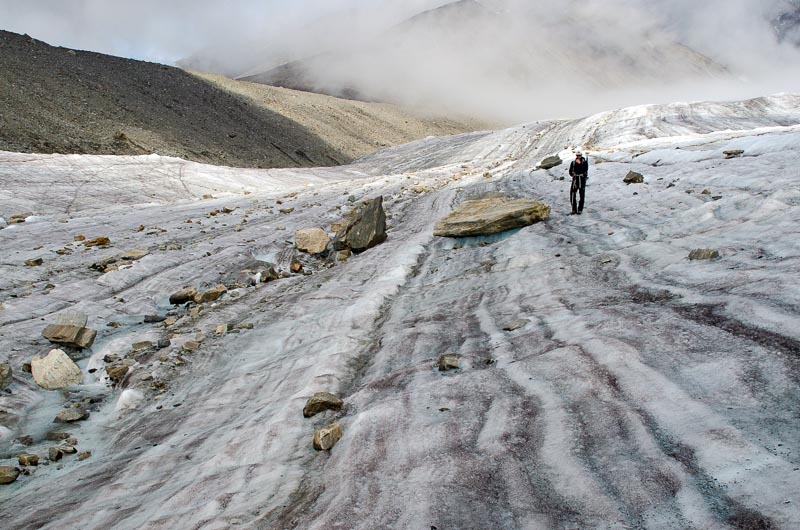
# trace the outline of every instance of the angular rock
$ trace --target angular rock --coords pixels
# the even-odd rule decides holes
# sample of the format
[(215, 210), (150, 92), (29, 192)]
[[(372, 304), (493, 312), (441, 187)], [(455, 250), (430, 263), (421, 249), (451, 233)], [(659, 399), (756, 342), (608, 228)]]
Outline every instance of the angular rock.
[(345, 219), (337, 221), (331, 223), (330, 228), (331, 232), (336, 233), (337, 233), (344, 228), (349, 224), (349, 220)]
[(50, 447), (48, 451), (48, 457), (51, 462), (53, 462), (61, 460), (64, 454), (60, 447)]
[(641, 184), (644, 182), (644, 178), (642, 174), (633, 171), (629, 171), (629, 172), (623, 180), (624, 183), (629, 184)]
[(541, 169), (548, 170), (553, 168), (563, 163), (562, 159), (558, 155), (554, 155), (546, 158), (540, 162), (539, 167)]
[(144, 318), (144, 323), (160, 323), (166, 320), (167, 316), (155, 315), (145, 315)]
[(132, 350), (136, 351), (140, 351), (149, 349), (154, 347), (154, 346), (153, 342), (149, 341), (141, 341), (132, 344)]
[(88, 240), (83, 243), (85, 247), (106, 246), (111, 244), (109, 237), (98, 237), (93, 239)]
[(149, 251), (145, 249), (135, 249), (127, 252), (121, 255), (120, 259), (124, 261), (133, 261), (138, 260), (144, 257), (149, 254)]
[(39, 462), (39, 456), (35, 454), (23, 453), (18, 454), (18, 461), (20, 465), (25, 466), (38, 466)]
[(712, 260), (717, 259), (721, 256), (718, 251), (713, 249), (695, 249), (690, 252), (689, 256), (688, 256), (690, 260)]
[(91, 451), (86, 451), (77, 454), (77, 460), (82, 461), (91, 457), (92, 455)]
[(180, 305), (194, 300), (194, 297), (198, 294), (196, 289), (192, 287), (188, 287), (175, 292), (170, 295), (169, 300), (170, 304), (176, 305)]
[(297, 248), (301, 251), (311, 254), (320, 254), (325, 252), (330, 241), (328, 234), (322, 228), (306, 228), (297, 231), (295, 237), (295, 243)]
[(118, 365), (120, 366), (106, 367), (106, 371), (109, 379), (116, 384), (119, 384), (125, 377), (129, 371), (129, 367), (125, 365)]
[(454, 370), (459, 368), (459, 360), (457, 355), (453, 354), (445, 354), (440, 356), (438, 365), (439, 367), (439, 371), (447, 371)]
[(61, 409), (52, 423), (72, 423), (89, 419), (90, 413), (84, 409), (80, 408), (71, 408), (67, 409)]
[(39, 257), (37, 258), (25, 260), (25, 265), (28, 266), (32, 267), (39, 266), (43, 264), (43, 258)]
[(13, 372), (11, 367), (8, 363), (0, 362), (0, 390), (3, 390), (9, 386), (10, 386), (13, 381)]
[(340, 410), (343, 405), (343, 401), (333, 394), (326, 392), (317, 392), (308, 400), (303, 410), (303, 417), (308, 418), (312, 417), (317, 414), (326, 410)]
[(315, 431), (313, 438), (313, 448), (319, 451), (326, 451), (331, 449), (343, 436), (343, 431), (339, 423), (335, 423)]
[(196, 294), (194, 298), (195, 303), (205, 303), (214, 301), (220, 298), (223, 294), (227, 292), (227, 287), (220, 284), (206, 291)]
[(91, 347), (97, 335), (97, 331), (86, 327), (88, 319), (85, 314), (77, 312), (68, 312), (58, 315), (54, 324), (50, 324), (43, 330), (42, 335), (50, 341), (57, 344), (61, 344), (82, 349)]
[(375, 199), (367, 202), (356, 214), (345, 227), (338, 231), (334, 239), (334, 249), (338, 251), (349, 249), (355, 252), (361, 252), (373, 247), (387, 240), (386, 227), (386, 217), (383, 208), (383, 195)]
[(14, 466), (0, 466), (0, 484), (9, 484), (15, 481), (18, 477), (20, 473), (19, 469)]
[(51, 431), (46, 434), (45, 439), (49, 441), (60, 441), (69, 439), (71, 435), (67, 432)]
[(504, 326), (503, 329), (505, 331), (514, 331), (522, 328), (529, 324), (531, 320), (523, 319), (518, 319)]
[(34, 214), (31, 212), (26, 212), (24, 213), (14, 214), (9, 217), (8, 221), (7, 221), (9, 225), (22, 223), (26, 222), (27, 218), (32, 216)]
[(201, 346), (201, 343), (197, 341), (186, 341), (183, 345), (182, 347), (184, 351), (194, 351), (198, 350)]
[(162, 338), (158, 340), (156, 347), (159, 350), (169, 347), (171, 343), (170, 339)]
[(35, 383), (43, 388), (50, 390), (54, 390), (68, 387), (73, 385), (82, 383), (83, 377), (81, 370), (61, 349), (53, 349), (44, 358), (34, 357), (31, 363), (31, 370)]
[(547, 219), (550, 214), (550, 207), (538, 201), (529, 199), (515, 199), (508, 197), (495, 197), (475, 200), (468, 200), (461, 203), (453, 212), (436, 222), (434, 228), (434, 235), (448, 237), (462, 237), (494, 234), (530, 225)]
[(744, 154), (745, 150), (725, 150), (727, 151), (723, 151), (723, 153), (726, 157), (726, 159), (729, 159), (736, 158)]

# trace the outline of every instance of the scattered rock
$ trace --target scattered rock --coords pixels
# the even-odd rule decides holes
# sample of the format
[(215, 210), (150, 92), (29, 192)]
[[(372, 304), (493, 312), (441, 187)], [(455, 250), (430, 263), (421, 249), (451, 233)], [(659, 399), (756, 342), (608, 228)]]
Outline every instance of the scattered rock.
[(51, 462), (53, 462), (61, 460), (64, 454), (60, 447), (50, 447), (48, 451), (48, 457)]
[(20, 465), (25, 466), (38, 466), (39, 462), (39, 456), (35, 454), (25, 453), (20, 453), (18, 456), (18, 461)]
[(445, 371), (454, 370), (459, 368), (459, 360), (457, 354), (445, 354), (440, 356), (439, 361), (439, 371)]
[(711, 195), (711, 194), (710, 190), (706, 189), (705, 189), (700, 193), (703, 195)]
[(24, 223), (28, 217), (32, 216), (34, 214), (31, 212), (25, 212), (27, 213), (14, 214), (8, 219), (7, 223), (10, 225)]
[(132, 350), (136, 351), (140, 351), (149, 349), (154, 347), (154, 344), (150, 341), (141, 341), (132, 344)]
[(196, 289), (192, 287), (187, 287), (171, 294), (169, 298), (170, 304), (177, 305), (181, 305), (188, 302), (193, 301), (195, 296), (198, 294)]
[(644, 178), (642, 174), (633, 171), (629, 171), (625, 178), (624, 177), (623, 182), (629, 185), (632, 184), (641, 184), (644, 182)]
[(313, 437), (313, 448), (319, 451), (326, 451), (331, 449), (343, 436), (343, 431), (339, 423), (334, 423), (316, 431)]
[(86, 451), (77, 454), (77, 460), (82, 461), (91, 457), (92, 455), (91, 451)]
[(41, 266), (43, 263), (43, 258), (39, 257), (38, 258), (30, 259), (25, 260), (25, 265), (30, 267)]
[(11, 367), (8, 363), (0, 362), (0, 390), (3, 390), (9, 386), (10, 386), (13, 381), (13, 372)]
[(144, 318), (144, 323), (159, 323), (165, 321), (167, 317), (159, 315), (145, 315)]
[(721, 256), (718, 251), (713, 249), (695, 249), (690, 252), (689, 256), (688, 256), (690, 260), (713, 260), (717, 259)]
[(241, 330), (250, 330), (254, 329), (254, 325), (255, 324), (247, 322), (249, 323), (241, 323), (236, 325), (235, 328)]
[(303, 266), (301, 262), (297, 260), (293, 260), (290, 265), (290, 270), (292, 273), (299, 274), (303, 272)]
[(43, 330), (42, 335), (51, 342), (81, 349), (89, 348), (93, 343), (97, 335), (97, 331), (93, 329), (85, 327), (87, 322), (87, 317), (85, 314), (76, 312), (67, 312), (58, 316), (55, 323), (49, 325)]
[(109, 237), (98, 237), (93, 239), (88, 240), (83, 243), (85, 247), (106, 246), (111, 244)]
[(45, 439), (49, 441), (60, 441), (65, 440), (70, 438), (70, 433), (66, 432), (55, 431), (51, 431), (46, 434)]
[(325, 252), (330, 241), (328, 234), (322, 228), (307, 228), (296, 231), (295, 242), (297, 248), (301, 251), (311, 254), (320, 254)]
[(201, 346), (201, 343), (197, 341), (187, 341), (182, 345), (183, 350), (188, 351), (194, 351), (198, 350)]
[(223, 294), (227, 292), (227, 287), (221, 284), (206, 291), (196, 294), (194, 298), (195, 303), (205, 303), (214, 301), (220, 298)]
[(317, 392), (308, 400), (303, 410), (303, 417), (308, 418), (312, 417), (317, 414), (326, 410), (340, 410), (343, 405), (343, 401), (333, 394), (326, 392)]
[(562, 159), (558, 155), (554, 155), (546, 158), (540, 162), (539, 167), (541, 169), (548, 170), (558, 166), (563, 163)]
[(64, 409), (59, 412), (53, 421), (53, 423), (72, 423), (85, 420), (89, 418), (90, 414), (87, 410), (80, 408), (70, 408), (68, 409)]
[(330, 231), (334, 233), (337, 233), (348, 225), (349, 221), (349, 220), (345, 219), (334, 222), (330, 226)]
[(745, 150), (725, 150), (727, 151), (723, 151), (723, 153), (726, 157), (726, 159), (730, 159), (739, 157), (744, 154)]
[(289, 208), (285, 208), (279, 209), (279, 212), (283, 214), (289, 214), (293, 212), (294, 211), (294, 207), (287, 207)]
[(133, 261), (138, 260), (148, 255), (149, 251), (145, 249), (135, 249), (127, 252), (121, 255), (119, 259), (125, 261)]
[(83, 379), (82, 373), (79, 367), (60, 349), (53, 349), (44, 358), (34, 357), (31, 363), (32, 374), (36, 384), (43, 388), (50, 390), (54, 390), (68, 387), (73, 385), (82, 383)]
[(73, 238), (75, 242), (81, 242), (86, 240), (86, 239), (85, 235), (81, 235), (83, 234), (75, 236)]
[(530, 320), (524, 319), (518, 319), (504, 326), (503, 329), (505, 331), (514, 331), (522, 328), (526, 326), (530, 323)]
[(107, 366), (106, 371), (109, 378), (113, 383), (118, 384), (123, 381), (129, 370), (129, 367), (125, 365), (120, 365), (116, 366)]
[(160, 350), (163, 349), (168, 348), (171, 344), (171, 343), (170, 339), (162, 338), (157, 341), (156, 348)]
[(9, 484), (15, 481), (18, 477), (20, 473), (20, 470), (14, 466), (0, 466), (0, 484)]
[(348, 223), (348, 224), (337, 233), (334, 239), (334, 249), (338, 251), (349, 249), (355, 252), (361, 252), (373, 247), (387, 240), (386, 227), (386, 218), (383, 206), (383, 195), (375, 199), (368, 201), (364, 205)]
[(508, 197), (495, 197), (491, 198), (464, 201), (450, 214), (438, 220), (434, 227), (434, 236), (461, 237), (496, 234), (505, 231), (530, 225), (547, 219), (550, 214), (550, 207), (538, 201), (529, 199), (515, 199)]

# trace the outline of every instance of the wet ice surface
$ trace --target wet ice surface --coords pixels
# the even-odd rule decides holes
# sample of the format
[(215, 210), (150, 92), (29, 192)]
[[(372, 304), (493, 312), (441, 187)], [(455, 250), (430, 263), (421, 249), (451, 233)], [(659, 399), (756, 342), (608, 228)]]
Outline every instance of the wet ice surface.
[[(78, 363), (87, 372), (84, 386), (71, 389), (105, 397), (87, 422), (67, 428), (93, 456), (80, 463), (70, 456), (0, 489), (4, 528), (168, 529), (181, 528), (459, 528), (751, 528), (760, 522), (787, 529), (800, 527), (799, 329), (800, 221), (800, 97), (781, 96), (748, 103), (639, 107), (569, 123), (539, 123), (503, 131), (424, 141), (385, 151), (339, 169), (262, 171), (217, 168), (157, 157), (52, 156), (0, 154), (0, 204), (4, 216), (31, 210), (37, 217), (0, 231), (3, 270), (0, 345), (14, 368), (49, 348), (39, 332), (59, 311), (82, 310), (100, 334), (90, 356)], [(296, 229), (336, 222), (359, 200), (384, 194), (390, 229), (387, 242), (332, 268), (224, 296), (193, 321), (179, 326), (169, 353), (200, 330), (209, 336), (181, 367), (155, 369), (168, 374), (169, 391), (158, 398), (139, 381), (144, 400), (107, 387), (100, 375), (103, 354), (125, 352), (133, 342), (167, 336), (159, 325), (141, 324), (142, 315), (168, 311), (167, 295), (185, 285), (208, 287), (288, 248)], [(541, 198), (554, 208), (550, 221), (498, 237), (461, 242), (432, 237), (432, 224), (459, 201), (488, 191)], [(20, 434), (42, 436), (63, 400), (60, 392), (36, 390), (29, 376), (17, 371), (11, 394), (0, 397), (9, 425), (0, 444), (3, 465), (24, 448), (13, 441)], [(568, 217), (566, 166), (534, 172), (537, 162), (569, 145), (584, 145), (593, 161), (585, 215)], [(100, 275), (87, 267), (102, 257), (135, 247), (152, 251), (129, 268)], [(342, 394), (347, 408), (304, 420), (301, 407), (316, 390)], [(328, 454), (311, 449), (313, 429), (340, 420), (346, 435)], [(113, 248), (54, 254), (78, 235), (111, 237)], [(216, 338), (210, 331), (225, 321), (253, 322), (255, 329)], [(459, 353), (461, 370), (440, 374), (435, 362), (441, 353)], [(720, 250), (719, 261), (689, 262), (689, 250), (706, 247)], [(630, 169), (645, 174), (645, 185), (625, 186), (621, 180)], [(745, 156), (725, 161), (722, 151), (743, 148)], [(530, 324), (509, 333), (501, 329), (519, 318)], [(24, 259), (42, 256), (43, 267), (24, 267)], [(235, 211), (211, 218), (204, 214), (227, 206)], [(46, 454), (47, 442), (31, 448)]]

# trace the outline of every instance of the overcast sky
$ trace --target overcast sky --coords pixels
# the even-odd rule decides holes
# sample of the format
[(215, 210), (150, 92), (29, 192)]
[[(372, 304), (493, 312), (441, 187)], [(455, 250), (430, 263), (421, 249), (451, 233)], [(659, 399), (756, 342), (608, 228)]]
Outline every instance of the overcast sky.
[(233, 48), (237, 43), (265, 41), (265, 35), (291, 32), (324, 17), (347, 10), (356, 10), (366, 23), (388, 25), (425, 8), (443, 4), (446, 0), (66, 0), (0, 0), (0, 29), (27, 34), (53, 45), (100, 52), (109, 54), (170, 64), (208, 46), (224, 46)]

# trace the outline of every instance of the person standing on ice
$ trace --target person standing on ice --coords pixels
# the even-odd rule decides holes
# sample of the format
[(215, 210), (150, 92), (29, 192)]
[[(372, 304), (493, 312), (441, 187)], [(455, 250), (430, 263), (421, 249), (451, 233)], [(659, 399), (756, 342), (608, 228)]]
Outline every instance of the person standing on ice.
[[(577, 151), (575, 160), (571, 162), (569, 169), (569, 173), (572, 178), (570, 190), (570, 202), (572, 210), (571, 214), (581, 214), (583, 210), (585, 202), (585, 191), (589, 168), (587, 159), (585, 159), (580, 151)], [(579, 203), (577, 196), (579, 193)]]

